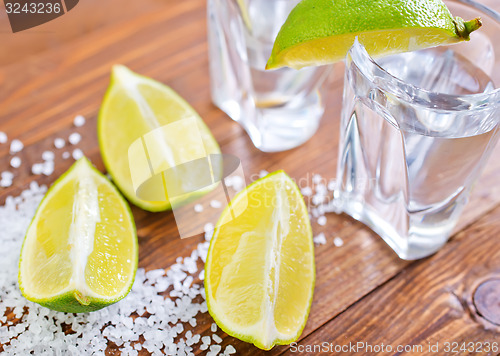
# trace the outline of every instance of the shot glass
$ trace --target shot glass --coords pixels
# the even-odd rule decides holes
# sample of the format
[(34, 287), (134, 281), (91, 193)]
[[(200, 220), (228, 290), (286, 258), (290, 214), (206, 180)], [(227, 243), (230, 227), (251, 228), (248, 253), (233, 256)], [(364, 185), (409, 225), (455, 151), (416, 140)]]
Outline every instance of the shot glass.
[(286, 150), (299, 146), (310, 138), (316, 131), (324, 111), (323, 85), (330, 71), (330, 67), (306, 68), (299, 71), (287, 68), (270, 71), (265, 71), (265, 65), (270, 55), (275, 37), (290, 12), (300, 0), (208, 0), (207, 9), (211, 92), (213, 103), (245, 128), (255, 146), (263, 151), (269, 152)]
[(403, 259), (418, 259), (434, 253), (447, 242), (469, 197), (472, 185), (480, 174), (498, 138), (500, 115), (500, 89), (496, 88), (500, 81), (500, 15), (488, 8), (471, 0), (451, 0), (446, 2), (453, 14), (467, 19), (481, 16), (484, 27), (472, 34), (469, 42), (385, 57), (374, 61), (359, 43), (355, 43), (347, 55), (336, 189), (334, 201), (339, 212), (345, 212), (368, 226), (385, 240), (390, 247)]

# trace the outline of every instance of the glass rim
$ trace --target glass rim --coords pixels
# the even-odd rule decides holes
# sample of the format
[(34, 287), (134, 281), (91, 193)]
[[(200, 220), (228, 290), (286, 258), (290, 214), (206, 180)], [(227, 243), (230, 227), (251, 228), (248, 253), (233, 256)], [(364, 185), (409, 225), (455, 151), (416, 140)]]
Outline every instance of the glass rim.
[[(414, 105), (428, 107), (437, 110), (457, 111), (468, 110), (483, 110), (488, 108), (495, 104), (500, 106), (500, 87), (486, 93), (480, 93), (459, 95), (434, 92), (409, 83), (391, 74), (378, 64), (368, 53), (356, 37), (355, 41), (348, 53), (346, 61), (348, 65), (353, 63), (366, 79), (373, 83), (382, 90), (394, 96), (399, 100), (410, 103)], [(500, 26), (500, 13), (488, 7), (473, 0), (450, 0), (450, 1), (459, 3), (470, 6), (475, 8), (496, 21), (497, 25)], [(439, 105), (435, 104), (439, 101)]]

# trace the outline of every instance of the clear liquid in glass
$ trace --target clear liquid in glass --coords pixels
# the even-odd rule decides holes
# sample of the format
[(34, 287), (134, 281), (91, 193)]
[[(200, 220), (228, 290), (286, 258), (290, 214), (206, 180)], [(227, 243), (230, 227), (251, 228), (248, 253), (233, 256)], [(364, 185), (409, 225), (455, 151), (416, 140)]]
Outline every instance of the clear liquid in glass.
[[(339, 161), (337, 177), (336, 203), (339, 211), (343, 211), (368, 225), (376, 232), (404, 259), (417, 259), (435, 252), (445, 243), (454, 227), (468, 198), (470, 190), (496, 141), (498, 134), (498, 118), (494, 111), (480, 113), (486, 117), (476, 118), (468, 110), (456, 111), (438, 110), (442, 103), (436, 102), (436, 110), (421, 107), (416, 102), (408, 104), (390, 96), (378, 96), (379, 91), (369, 89), (362, 94), (363, 90), (346, 84), (345, 88)], [(377, 60), (378, 64), (388, 72), (403, 81), (432, 92), (459, 95), (489, 92), (494, 90), (494, 84), (487, 75), (464, 57), (446, 48), (437, 48), (391, 56)]]

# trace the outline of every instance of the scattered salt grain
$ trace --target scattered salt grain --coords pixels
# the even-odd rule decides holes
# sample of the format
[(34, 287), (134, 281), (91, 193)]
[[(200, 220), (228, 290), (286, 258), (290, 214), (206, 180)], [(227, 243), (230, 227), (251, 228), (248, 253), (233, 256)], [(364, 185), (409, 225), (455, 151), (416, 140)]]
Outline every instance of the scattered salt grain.
[(333, 241), (334, 245), (338, 247), (339, 247), (343, 246), (344, 242), (340, 237), (335, 237)]
[(77, 160), (83, 157), (83, 153), (80, 149), (76, 148), (78, 149), (73, 150), (72, 155), (73, 159), (76, 160)]
[(202, 343), (205, 344), (209, 345), (211, 343), (211, 339), (210, 336), (203, 336), (201, 339)]
[(320, 216), (319, 218), (318, 216), (317, 223), (322, 226), (326, 225), (327, 219), (325, 216)]
[(70, 134), (70, 136), (68, 138), (69, 143), (73, 145), (77, 145), (81, 140), (81, 136), (80, 134), (75, 132), (75, 133)]
[(324, 202), (324, 197), (325, 196), (316, 194), (312, 197), (312, 201), (313, 205), (319, 205)]
[(213, 208), (217, 208), (215, 209), (221, 208), (222, 205), (220, 201), (214, 199), (210, 201), (210, 206)]
[(19, 168), (21, 166), (21, 162), (22, 162), (20, 158), (16, 156), (12, 158), (10, 162), (11, 167), (15, 168)]
[(80, 127), (84, 125), (86, 121), (86, 119), (81, 115), (77, 115), (74, 119), (73, 123), (75, 127)]
[(218, 354), (221, 350), (222, 347), (219, 345), (213, 345), (211, 346), (210, 347), (210, 352), (207, 353), (207, 356), (213, 356), (218, 355)]
[(202, 205), (200, 204), (196, 204), (194, 207), (194, 211), (198, 213), (203, 211), (204, 210)]
[(261, 170), (259, 174), (259, 177), (262, 178), (269, 174), (269, 172), (265, 170)]
[(1, 179), (0, 182), (0, 187), (6, 188), (11, 186), (12, 184), (12, 180), (5, 179)]
[(1, 173), (1, 179), (12, 180), (14, 176), (13, 172), (5, 171)]
[(46, 176), (50, 176), (54, 171), (54, 161), (46, 161), (43, 163), (42, 174)]
[(31, 170), (34, 175), (38, 175), (42, 174), (42, 173), (44, 169), (44, 164), (40, 163), (35, 163), (34, 165), (33, 163)]
[(312, 178), (312, 182), (315, 184), (319, 184), (322, 180), (322, 176), (318, 174), (314, 174)]
[(334, 180), (330, 180), (327, 186), (328, 190), (330, 191), (334, 191), (336, 186), (336, 181)]
[(224, 354), (228, 355), (236, 353), (236, 349), (231, 345), (229, 345), (225, 348), (224, 353)]
[(213, 224), (209, 222), (204, 225), (204, 231), (207, 233), (212, 233), (214, 229), (214, 225)]
[(239, 191), (243, 189), (245, 183), (244, 179), (240, 176), (236, 175), (232, 176), (229, 176), (224, 179), (224, 181), (227, 187), (232, 187), (235, 191)]
[(54, 147), (58, 149), (60, 149), (64, 147), (65, 145), (65, 140), (62, 138), (56, 138), (54, 141)]
[(313, 241), (315, 244), (319, 244), (322, 245), (326, 244), (326, 238), (324, 233), (321, 233), (314, 237), (313, 236)]
[(55, 154), (51, 151), (44, 151), (42, 154), (42, 159), (46, 161), (50, 161), (54, 160), (55, 156)]
[(10, 153), (12, 154), (20, 152), (24, 147), (23, 143), (19, 140), (17, 139), (13, 139), (10, 146)]
[(302, 196), (303, 195), (304, 196), (310, 196), (312, 195), (312, 191), (311, 187), (307, 186), (301, 189)]
[(67, 152), (63, 152), (62, 154), (62, 158), (64, 159), (67, 159), (71, 157), (71, 154), (70, 153), (66, 151)]
[(214, 334), (217, 330), (217, 325), (216, 323), (212, 323), (211, 326), (211, 330)]
[(326, 185), (325, 185), (321, 183), (319, 184), (317, 184), (315, 188), (317, 193), (320, 194), (324, 195), (327, 191), (327, 189)]
[(203, 344), (200, 346), (200, 350), (207, 350), (209, 345), (207, 344)]
[(213, 333), (212, 338), (216, 343), (221, 343), (223, 341), (221, 337), (216, 334), (214, 334)]
[(4, 133), (6, 132), (1, 132), (0, 130), (0, 144), (3, 144), (7, 142), (8, 138), (6, 134)]

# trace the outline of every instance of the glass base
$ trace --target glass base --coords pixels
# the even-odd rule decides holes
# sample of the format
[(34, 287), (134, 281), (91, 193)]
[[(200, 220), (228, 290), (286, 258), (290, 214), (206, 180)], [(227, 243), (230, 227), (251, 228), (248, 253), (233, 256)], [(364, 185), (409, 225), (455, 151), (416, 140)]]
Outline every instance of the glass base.
[(437, 252), (440, 248), (446, 244), (450, 232), (453, 228), (455, 224), (450, 224), (446, 226), (435, 227), (431, 230), (427, 228), (419, 231), (413, 231), (409, 232), (408, 236), (402, 236), (386, 221), (378, 215), (378, 213), (363, 203), (347, 199), (340, 198), (341, 193), (335, 191), (335, 208), (337, 213), (345, 213), (356, 220), (361, 222), (367, 226), (384, 240), (396, 253), (401, 259), (408, 260), (415, 260), (427, 257)]

